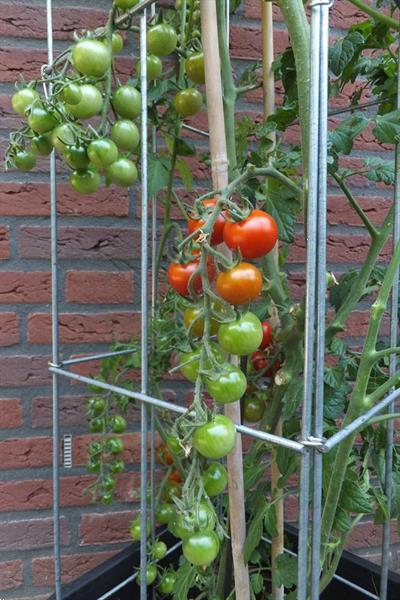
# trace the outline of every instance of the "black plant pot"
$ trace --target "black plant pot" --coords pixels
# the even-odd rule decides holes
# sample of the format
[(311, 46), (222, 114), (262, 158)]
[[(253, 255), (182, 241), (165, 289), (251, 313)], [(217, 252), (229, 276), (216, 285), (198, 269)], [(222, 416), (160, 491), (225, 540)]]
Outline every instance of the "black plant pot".
[[(88, 573), (69, 584), (62, 586), (62, 600), (97, 600), (105, 594), (116, 587), (134, 574), (134, 568), (139, 566), (140, 558), (139, 542), (136, 542)], [(340, 577), (379, 597), (380, 567), (349, 552), (344, 551), (336, 573)], [(344, 593), (347, 600), (368, 600), (369, 596), (365, 593), (357, 590), (341, 579), (334, 578), (321, 596), (321, 600), (338, 600)], [(133, 581), (111, 594), (107, 600), (130, 600), (139, 599), (139, 586)], [(390, 571), (388, 587), (388, 600), (400, 600), (400, 576)], [(294, 527), (287, 527), (286, 533), (288, 541), (292, 548), (296, 548), (297, 532)], [(159, 563), (167, 565), (174, 562), (179, 557), (179, 551), (175, 552)], [(176, 543), (176, 538), (167, 533), (160, 536), (170, 547)], [(55, 600), (54, 594), (48, 600)]]

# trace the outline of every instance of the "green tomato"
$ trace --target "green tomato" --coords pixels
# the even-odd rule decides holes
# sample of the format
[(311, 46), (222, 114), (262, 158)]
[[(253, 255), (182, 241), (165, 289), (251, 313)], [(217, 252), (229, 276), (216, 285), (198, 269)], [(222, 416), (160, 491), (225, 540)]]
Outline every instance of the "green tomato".
[(215, 459), (224, 458), (234, 448), (236, 440), (236, 430), (232, 420), (225, 416), (216, 414), (208, 423), (196, 428), (192, 439), (194, 448), (203, 456), (207, 458)]
[(179, 456), (183, 456), (184, 452), (179, 440), (179, 438), (172, 435), (168, 435), (166, 438), (166, 445), (173, 455)]
[(176, 48), (178, 39), (176, 31), (171, 25), (164, 23), (160, 23), (150, 28), (147, 35), (147, 44), (148, 52), (157, 56), (166, 56), (172, 53)]
[(26, 150), (21, 150), (16, 153), (14, 159), (15, 165), (19, 170), (24, 171), (29, 171), (35, 167), (36, 163), (36, 157), (34, 153)]
[(98, 189), (100, 185), (100, 177), (97, 171), (91, 169), (83, 170), (82, 171), (78, 170), (73, 171), (70, 176), (70, 183), (74, 190), (81, 194), (91, 194), (95, 193)]
[(71, 57), (72, 63), (77, 71), (85, 75), (98, 78), (103, 77), (111, 64), (111, 54), (109, 49), (100, 40), (85, 39), (80, 41), (73, 47)]
[(260, 398), (256, 396), (247, 396), (244, 401), (243, 414), (246, 421), (254, 423), (260, 421), (264, 414), (266, 406), (264, 401)]
[[(133, 540), (137, 541), (141, 539), (141, 521), (140, 517), (136, 517), (130, 524), (130, 529), (129, 527), (130, 534)], [(146, 536), (149, 537), (151, 530), (150, 520), (148, 518), (146, 521)]]
[(184, 514), (180, 513), (176, 515), (174, 524), (176, 533), (180, 538), (184, 539), (188, 535), (198, 530), (207, 531), (214, 531), (216, 524), (216, 517), (215, 512), (206, 501), (202, 500), (189, 514)]
[(96, 458), (92, 457), (88, 459), (87, 467), (88, 471), (92, 473), (98, 473), (100, 472), (101, 466), (100, 461)]
[(73, 116), (79, 119), (86, 119), (91, 118), (100, 113), (103, 105), (103, 101), (102, 94), (96, 86), (89, 84), (82, 84), (80, 88), (82, 95), (81, 100), (76, 104), (66, 104), (66, 107)]
[(201, 531), (192, 534), (184, 539), (182, 546), (183, 554), (188, 561), (193, 564), (199, 566), (209, 566), (215, 559), (219, 552), (220, 545), (218, 537), (214, 531)]
[(113, 500), (113, 496), (111, 492), (106, 492), (101, 495), (100, 499), (103, 505), (109, 505), (111, 504)]
[[(190, 352), (184, 352), (180, 354), (179, 359), (179, 363), (188, 363), (181, 367), (180, 371), (187, 379), (193, 383), (196, 381), (198, 375), (200, 363), (200, 358), (201, 348), (197, 348)], [(223, 359), (223, 355), (219, 346), (213, 342), (211, 342), (212, 351), (217, 362), (221, 363)], [(205, 368), (209, 370), (212, 366), (210, 360), (207, 358), (205, 362)]]
[(217, 334), (218, 340), (222, 348), (228, 353), (243, 356), (251, 354), (256, 351), (263, 339), (263, 329), (260, 321), (255, 314), (249, 312), (239, 317), (237, 320), (227, 323), (223, 323), (220, 327)]
[(152, 553), (153, 557), (157, 560), (162, 560), (165, 556), (167, 552), (167, 546), (163, 541), (157, 540), (153, 545), (152, 549)]
[(196, 83), (204, 85), (205, 81), (204, 56), (203, 51), (192, 53), (186, 60), (185, 65), (187, 75), (190, 79)]
[(109, 492), (114, 490), (116, 485), (116, 481), (114, 477), (112, 475), (108, 475), (103, 478), (102, 483), (102, 487), (104, 491)]
[(39, 134), (43, 134), (48, 132), (56, 126), (58, 122), (56, 116), (48, 110), (41, 105), (33, 105), (30, 111), (28, 118), (28, 125), (35, 133)]
[(166, 502), (161, 504), (158, 508), (156, 512), (156, 519), (158, 523), (163, 524), (167, 524), (173, 519), (176, 514), (175, 508), (172, 503)]
[(139, 144), (140, 140), (140, 135), (139, 130), (135, 123), (128, 120), (124, 119), (116, 121), (112, 127), (111, 132), (111, 137), (120, 150), (132, 152), (136, 150)]
[(31, 140), (31, 148), (33, 153), (37, 155), (43, 156), (47, 156), (53, 151), (53, 147), (50, 134), (44, 134), (42, 135), (34, 135)]
[(76, 137), (73, 126), (69, 123), (65, 123), (58, 126), (52, 131), (51, 136), (51, 141), (55, 149), (60, 153), (64, 153), (69, 146), (74, 146), (76, 139)]
[(65, 87), (62, 92), (62, 97), (65, 102), (72, 105), (76, 105), (81, 101), (82, 97), (82, 93), (81, 88), (77, 83), (71, 83)]
[(88, 411), (92, 412), (95, 415), (102, 415), (104, 412), (106, 405), (105, 399), (101, 397), (93, 397), (88, 400), (87, 405)]
[(100, 169), (104, 168), (113, 163), (118, 159), (118, 149), (116, 145), (113, 141), (109, 139), (104, 138), (102, 139), (98, 139), (93, 141), (89, 144), (87, 152), (90, 160), (95, 167)]
[(203, 98), (201, 93), (195, 88), (186, 88), (176, 94), (172, 102), (173, 106), (178, 114), (184, 117), (192, 116), (197, 113), (201, 109), (203, 102)]
[(87, 152), (86, 148), (83, 146), (72, 145), (67, 147), (64, 152), (64, 157), (68, 165), (74, 169), (85, 169), (89, 166), (90, 162)]
[(114, 415), (116, 416), (112, 416), (109, 420), (109, 424), (114, 434), (115, 433), (122, 433), (126, 431), (127, 427), (127, 423), (125, 418), (121, 415)]
[(215, 462), (211, 462), (208, 466), (202, 476), (204, 488), (209, 497), (213, 497), (223, 492), (226, 488), (228, 481), (228, 477), (226, 469), (221, 463)]
[[(158, 572), (155, 564), (148, 564), (146, 568), (146, 582), (148, 586), (152, 585), (154, 582), (157, 576)], [(140, 585), (141, 579), (141, 574), (139, 571), (138, 575), (137, 580), (138, 585)]]
[(122, 460), (118, 459), (115, 459), (109, 463), (109, 469), (111, 473), (121, 473), (123, 472), (125, 468), (125, 464)]
[(118, 53), (122, 50), (124, 43), (123, 39), (120, 33), (116, 32), (112, 32), (112, 50), (114, 54)]
[(114, 2), (115, 6), (124, 10), (130, 9), (131, 8), (137, 4), (141, 0), (114, 0)]
[(141, 95), (139, 91), (131, 85), (126, 84), (119, 87), (114, 93), (111, 100), (114, 109), (122, 118), (131, 119), (138, 117), (140, 115), (141, 107)]
[(105, 430), (105, 419), (102, 417), (94, 417), (94, 418), (90, 420), (89, 425), (90, 431), (94, 433), (103, 433)]
[(90, 456), (97, 457), (103, 452), (103, 444), (101, 441), (97, 440), (96, 441), (92, 441), (89, 445), (88, 451)]
[(247, 380), (243, 372), (237, 367), (236, 367), (227, 363), (221, 366), (221, 372), (214, 378), (207, 377), (205, 380), (207, 390), (213, 399), (217, 402), (225, 404), (238, 401), (245, 393), (247, 386)]
[(158, 590), (163, 594), (171, 594), (174, 590), (176, 582), (176, 576), (174, 572), (175, 571), (166, 571), (162, 577), (157, 587)]
[[(160, 78), (162, 73), (162, 63), (159, 57), (154, 55), (148, 54), (146, 59), (147, 65), (147, 81), (153, 81)], [(141, 72), (141, 68), (140, 61), (138, 61), (136, 67), (137, 76), (140, 77)]]
[(40, 97), (37, 91), (31, 88), (25, 88), (20, 90), (19, 90), (12, 96), (11, 100), (11, 104), (14, 111), (21, 116), (25, 116), (26, 110), (30, 108), (34, 102), (38, 101)]
[(106, 449), (109, 453), (114, 454), (118, 454), (122, 452), (124, 448), (124, 445), (122, 439), (114, 436), (108, 439), (106, 443)]
[(120, 158), (114, 162), (106, 169), (106, 173), (108, 181), (117, 185), (121, 187), (128, 187), (132, 185), (138, 178), (138, 174), (136, 166), (131, 160), (124, 158)]

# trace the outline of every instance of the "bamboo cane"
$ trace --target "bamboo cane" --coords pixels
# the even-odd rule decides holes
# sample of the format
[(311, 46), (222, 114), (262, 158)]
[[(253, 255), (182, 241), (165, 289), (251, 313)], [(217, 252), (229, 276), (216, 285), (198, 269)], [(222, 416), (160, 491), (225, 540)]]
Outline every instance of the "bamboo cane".
[[(275, 111), (275, 84), (272, 66), (274, 55), (273, 24), (272, 2), (261, 1), (262, 42), (263, 86), (263, 103), (264, 119), (266, 120)], [(276, 585), (276, 577), (277, 573), (276, 560), (279, 555), (283, 553), (284, 549), (284, 504), (282, 495), (282, 491), (278, 489), (278, 482), (281, 475), (277, 463), (277, 448), (272, 449), (271, 478), (272, 499), (275, 503), (277, 536), (272, 538), (271, 555), (272, 583), (272, 596), (273, 600), (283, 600), (284, 596), (284, 587)], [(278, 265), (279, 251), (277, 243), (273, 250), (274, 260)], [(276, 435), (282, 435), (282, 423), (280, 419), (277, 425), (275, 432)], [(276, 140), (275, 131), (268, 134), (271, 141), (275, 146)], [(276, 312), (274, 320), (272, 324), (274, 328), (279, 326), (279, 319)]]
[[(200, 0), (203, 50), (204, 54), (206, 89), (210, 143), (212, 178), (214, 189), (220, 189), (226, 187), (228, 183), (228, 165), (224, 119), (223, 98), (218, 40), (217, 18), (215, 0)], [(237, 439), (235, 447), (227, 458), (230, 525), (232, 554), (234, 569), (235, 591), (237, 600), (250, 600), (250, 591), (248, 569), (243, 557), (243, 548), (246, 536), (246, 526), (243, 469), (242, 446), (241, 436), (237, 434)], [(225, 414), (236, 423), (241, 423), (240, 402), (225, 406)]]

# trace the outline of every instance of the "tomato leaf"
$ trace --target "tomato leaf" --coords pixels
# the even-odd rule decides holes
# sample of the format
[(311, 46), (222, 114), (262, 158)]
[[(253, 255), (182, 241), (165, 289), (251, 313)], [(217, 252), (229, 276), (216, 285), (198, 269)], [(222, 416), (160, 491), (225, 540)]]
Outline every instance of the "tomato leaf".
[(337, 513), (336, 511), (334, 522), (334, 526), (333, 524), (334, 529), (341, 533), (347, 533), (351, 528), (351, 520), (347, 512), (338, 507)]
[(298, 458), (293, 451), (283, 447), (279, 447), (277, 451), (277, 463), (279, 470), (282, 475), (278, 483), (278, 487), (282, 489), (290, 477), (296, 470), (298, 466)]
[(188, 165), (185, 160), (181, 159), (180, 159), (176, 161), (176, 167), (179, 172), (181, 178), (184, 186), (187, 191), (191, 191), (193, 183), (193, 181), (192, 174)]
[(186, 561), (180, 565), (180, 566), (176, 572), (176, 581), (173, 593), (173, 600), (187, 600), (189, 591), (194, 585), (196, 580), (197, 568), (193, 565)]
[(329, 303), (333, 306), (337, 312), (341, 306), (346, 299), (354, 282), (358, 276), (358, 272), (355, 270), (350, 270), (342, 275), (339, 280), (337, 285), (330, 288), (329, 293)]
[(149, 196), (155, 196), (161, 189), (165, 187), (168, 181), (169, 171), (171, 164), (169, 159), (166, 155), (156, 156), (150, 154), (148, 157), (148, 192)]
[(390, 186), (394, 184), (395, 170), (395, 165), (394, 160), (385, 160), (381, 158), (371, 157), (373, 158), (366, 158), (364, 162), (366, 170), (365, 177), (371, 181), (377, 182), (381, 182), (385, 184)]
[(262, 574), (258, 572), (259, 573), (253, 573), (250, 577), (250, 582), (252, 590), (255, 594), (256, 594), (260, 593), (263, 589), (264, 585), (264, 580)]
[(349, 155), (353, 147), (353, 140), (365, 129), (370, 120), (363, 115), (355, 115), (344, 121), (333, 130), (328, 133), (328, 152), (331, 154), (336, 154), (341, 153)]
[(373, 130), (373, 134), (376, 136), (377, 140), (383, 143), (395, 144), (400, 138), (400, 110), (395, 110), (383, 115), (377, 115), (375, 119), (376, 126)]
[(283, 586), (286, 588), (290, 588), (297, 583), (297, 557), (292, 556), (284, 553), (279, 555), (276, 559), (277, 573), (277, 580), (276, 582), (278, 586)]
[(275, 504), (270, 504), (267, 508), (264, 519), (265, 528), (267, 532), (271, 538), (278, 536), (277, 523), (277, 519), (276, 508)]
[(303, 392), (303, 382), (301, 379), (297, 379), (293, 384), (289, 385), (282, 399), (283, 408), (282, 413), (283, 419), (286, 420), (293, 416), (296, 411), (302, 400)]
[(286, 243), (291, 243), (294, 238), (296, 218), (299, 208), (299, 202), (289, 190), (276, 181), (269, 180), (267, 185), (264, 188), (266, 193), (257, 192), (255, 197), (263, 202), (263, 209), (271, 215), (277, 223), (278, 227), (280, 241)]
[(344, 481), (340, 498), (340, 507), (351, 512), (363, 514), (370, 513), (373, 509), (371, 499), (367, 491), (362, 488), (359, 481), (348, 478)]
[(196, 150), (194, 144), (176, 136), (175, 141), (175, 148), (177, 155), (182, 156), (193, 156), (196, 154)]
[(336, 41), (330, 50), (329, 55), (329, 67), (334, 75), (339, 76), (347, 65), (355, 56), (360, 48), (364, 43), (364, 38), (362, 34), (355, 31), (351, 31), (343, 38)]
[(247, 563), (250, 557), (259, 544), (263, 533), (263, 520), (268, 507), (267, 503), (264, 499), (263, 502), (259, 505), (249, 526), (247, 535), (244, 546), (244, 561)]

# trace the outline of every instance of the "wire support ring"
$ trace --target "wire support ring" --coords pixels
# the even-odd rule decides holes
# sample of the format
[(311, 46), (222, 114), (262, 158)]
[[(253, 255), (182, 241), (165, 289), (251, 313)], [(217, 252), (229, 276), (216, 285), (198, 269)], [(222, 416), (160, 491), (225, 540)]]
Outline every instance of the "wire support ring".
[(313, 8), (319, 6), (326, 6), (330, 9), (333, 5), (335, 0), (310, 0), (309, 5), (310, 8)]

